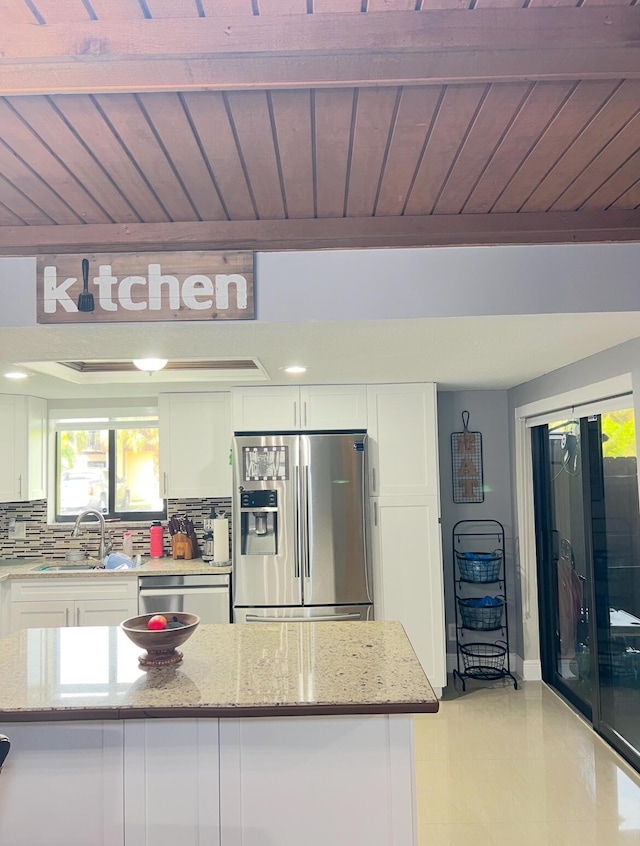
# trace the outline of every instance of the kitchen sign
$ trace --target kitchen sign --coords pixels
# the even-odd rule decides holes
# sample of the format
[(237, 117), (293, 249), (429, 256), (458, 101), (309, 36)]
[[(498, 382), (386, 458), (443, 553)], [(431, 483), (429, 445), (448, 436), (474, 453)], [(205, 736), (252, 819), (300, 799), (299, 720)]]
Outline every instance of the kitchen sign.
[(37, 261), (37, 322), (41, 324), (148, 322), (255, 319), (253, 253), (248, 251), (222, 252), (186, 252), (88, 254), (84, 255), (41, 255)]

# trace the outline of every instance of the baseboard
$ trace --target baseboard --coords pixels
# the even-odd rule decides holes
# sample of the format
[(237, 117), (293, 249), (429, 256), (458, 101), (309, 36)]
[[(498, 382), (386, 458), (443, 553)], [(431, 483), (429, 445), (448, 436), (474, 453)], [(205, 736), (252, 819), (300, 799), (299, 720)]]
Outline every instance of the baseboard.
[[(523, 660), (521, 656), (515, 653), (510, 653), (510, 664), (512, 672), (519, 678), (525, 681), (539, 681), (542, 679), (541, 670), (541, 664), (539, 660)], [(455, 669), (457, 669), (457, 658), (456, 653), (447, 653), (447, 671), (449, 674)]]
[(541, 661), (536, 659), (522, 660), (518, 655), (518, 658), (522, 666), (522, 672), (521, 677), (527, 681), (539, 681), (542, 679), (541, 668)]

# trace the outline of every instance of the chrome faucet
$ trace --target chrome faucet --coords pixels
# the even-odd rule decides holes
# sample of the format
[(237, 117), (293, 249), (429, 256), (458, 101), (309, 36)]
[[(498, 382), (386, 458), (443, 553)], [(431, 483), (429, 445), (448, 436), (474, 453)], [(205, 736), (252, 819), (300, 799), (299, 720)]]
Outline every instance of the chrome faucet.
[(87, 508), (78, 514), (74, 527), (71, 534), (71, 538), (77, 538), (79, 534), (80, 524), (87, 515), (93, 515), (97, 517), (100, 525), (100, 542), (98, 556), (101, 565), (104, 565), (104, 559), (110, 549), (111, 544), (105, 540), (106, 522), (103, 514), (99, 510), (92, 508)]

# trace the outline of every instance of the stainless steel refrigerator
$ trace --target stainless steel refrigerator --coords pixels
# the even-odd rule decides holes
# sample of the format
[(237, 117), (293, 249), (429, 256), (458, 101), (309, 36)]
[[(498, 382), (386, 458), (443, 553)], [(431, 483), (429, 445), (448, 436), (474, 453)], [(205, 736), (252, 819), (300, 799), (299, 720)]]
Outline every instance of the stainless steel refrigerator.
[(365, 433), (347, 433), (241, 435), (234, 438), (233, 573), (234, 621), (239, 622), (264, 622), (278, 620), (367, 620), (373, 617), (371, 584), (367, 560), (365, 518), (366, 511)]

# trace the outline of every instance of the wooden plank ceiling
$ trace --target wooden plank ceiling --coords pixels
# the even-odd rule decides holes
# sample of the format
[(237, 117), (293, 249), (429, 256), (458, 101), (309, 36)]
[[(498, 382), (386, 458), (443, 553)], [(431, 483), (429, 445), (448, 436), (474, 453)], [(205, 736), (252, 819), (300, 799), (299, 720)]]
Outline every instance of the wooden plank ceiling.
[(0, 253), (8, 254), (94, 250), (229, 248), (267, 249), (624, 240), (640, 240), (640, 8), (634, 4), (547, 0), (140, 0), (0, 0)]

